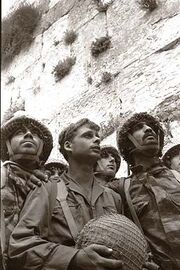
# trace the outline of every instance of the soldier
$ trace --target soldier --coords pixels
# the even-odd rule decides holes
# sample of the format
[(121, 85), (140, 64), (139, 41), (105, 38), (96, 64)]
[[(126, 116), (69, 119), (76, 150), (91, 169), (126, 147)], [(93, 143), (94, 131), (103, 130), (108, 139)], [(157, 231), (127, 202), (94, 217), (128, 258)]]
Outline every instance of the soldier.
[(63, 162), (59, 162), (61, 161), (54, 159), (52, 159), (48, 161), (44, 166), (46, 172), (49, 176), (50, 177), (54, 180), (59, 180), (59, 177), (63, 172), (68, 170), (68, 166)]
[(169, 149), (164, 155), (162, 159), (164, 163), (168, 168), (172, 170), (172, 171), (178, 179), (180, 182), (180, 144), (178, 144), (174, 146)]
[[(160, 159), (162, 149), (164, 144), (164, 132), (158, 120), (146, 113), (139, 113), (134, 115), (126, 122), (124, 124), (117, 134), (117, 143), (121, 154), (128, 163), (132, 171), (132, 175), (124, 181), (124, 186), (126, 202), (128, 206), (126, 213), (130, 212), (133, 219), (139, 227), (141, 227), (147, 239), (155, 260), (160, 265), (162, 270), (180, 270), (180, 184), (169, 169), (163, 165)], [(118, 193), (122, 193), (121, 185), (114, 187)]]
[(96, 166), (95, 167), (95, 174), (97, 181), (103, 185), (105, 185), (110, 181), (114, 180), (116, 174), (119, 169), (121, 161), (121, 159), (118, 151), (115, 147), (108, 145), (102, 145), (101, 148), (100, 158), (97, 162)]
[[(57, 270), (74, 270), (85, 269), (89, 270), (122, 269), (122, 261), (109, 258), (113, 251), (107, 247), (99, 245), (91, 245), (81, 250), (75, 249), (75, 242), (78, 233), (90, 219), (99, 217), (104, 214), (109, 213), (121, 213), (121, 200), (120, 196), (111, 190), (98, 184), (94, 176), (94, 167), (100, 156), (100, 149), (99, 126), (87, 119), (83, 119), (75, 123), (70, 125), (60, 134), (59, 139), (60, 150), (69, 164), (68, 172), (64, 172), (60, 177), (60, 181), (52, 181), (52, 183), (42, 183), (42, 187), (38, 187), (29, 194), (21, 214), (20, 221), (12, 233), (10, 243), (10, 254), (12, 261), (13, 269), (34, 269), (34, 270), (43, 268)], [(52, 192), (48, 192), (49, 189), (44, 186), (56, 184), (57, 191)]]
[(1, 174), (1, 199), (2, 201), (1, 210), (4, 209), (1, 213), (1, 218), (3, 222), (2, 227), (4, 227), (5, 233), (5, 237), (4, 242), (1, 238), (1, 247), (4, 254), (4, 258), (6, 258), (9, 238), (14, 228), (18, 222), (20, 212), (22, 208), (30, 187), (32, 189), (37, 185), (41, 185), (41, 181), (46, 179), (44, 175), (40, 170), (41, 166), (47, 159), (52, 149), (53, 141), (50, 131), (40, 122), (30, 117), (18, 113), (1, 126), (1, 132), (2, 139), (1, 150), (1, 158), (4, 163), (3, 164)]

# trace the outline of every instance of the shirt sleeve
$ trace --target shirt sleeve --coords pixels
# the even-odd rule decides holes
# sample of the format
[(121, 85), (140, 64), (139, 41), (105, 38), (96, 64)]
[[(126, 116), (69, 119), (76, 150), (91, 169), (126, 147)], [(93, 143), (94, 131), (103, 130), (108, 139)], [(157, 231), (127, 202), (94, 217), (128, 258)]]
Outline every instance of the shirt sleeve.
[(9, 264), (18, 266), (18, 270), (24, 269), (29, 270), (37, 270), (41, 269), (46, 270), (67, 270), (70, 263), (72, 259), (78, 251), (77, 249), (48, 241), (47, 238), (48, 234), (48, 230), (50, 223), (50, 203), (49, 197), (50, 195), (45, 187), (47, 183), (39, 187), (29, 193), (24, 206), (22, 210), (20, 215), (20, 219), (11, 236), (9, 246)]

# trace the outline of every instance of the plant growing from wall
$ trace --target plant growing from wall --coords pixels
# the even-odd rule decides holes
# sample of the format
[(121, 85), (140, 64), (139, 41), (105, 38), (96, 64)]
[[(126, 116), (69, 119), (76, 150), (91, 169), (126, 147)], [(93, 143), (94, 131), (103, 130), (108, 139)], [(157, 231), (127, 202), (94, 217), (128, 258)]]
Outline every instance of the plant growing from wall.
[(77, 37), (77, 33), (73, 30), (68, 30), (70, 31), (66, 31), (64, 37), (64, 41), (66, 45), (70, 45), (71, 44), (75, 41)]
[(109, 36), (106, 36), (102, 37), (98, 39), (95, 40), (97, 41), (92, 42), (91, 47), (91, 54), (95, 57), (96, 57), (101, 53), (105, 51), (110, 48), (111, 42), (110, 38)]
[(2, 48), (1, 46), (2, 54), (2, 66), (4, 67), (8, 65), (13, 59), (15, 56), (19, 54), (22, 49), (25, 49), (32, 43), (33, 39), (33, 34), (36, 27), (40, 19), (41, 15), (38, 8), (36, 8), (32, 5), (28, 4), (21, 4), (16, 10), (11, 13), (3, 20), (2, 25)]
[(67, 74), (68, 75), (76, 61), (76, 58), (74, 57), (67, 57), (67, 58), (63, 60), (58, 62), (58, 63), (55, 67), (53, 71), (55, 77), (55, 81), (57, 82), (64, 78)]
[(92, 85), (92, 83), (93, 81), (91, 76), (90, 75), (87, 79), (88, 84)]
[(142, 0), (138, 2), (140, 5), (142, 9), (149, 9), (147, 10), (152, 11), (157, 8), (157, 4), (156, 0)]
[(110, 1), (106, 3), (101, 0), (94, 0), (97, 6), (97, 10), (100, 12), (106, 12), (112, 2), (113, 1)]
[(60, 42), (61, 41), (55, 40), (54, 42), (54, 46), (57, 46)]
[(7, 80), (6, 85), (8, 85), (15, 81), (15, 77), (13, 76), (9, 76)]
[(101, 82), (106, 84), (110, 82), (111, 80), (112, 82), (113, 75), (109, 72), (103, 72), (101, 79)]

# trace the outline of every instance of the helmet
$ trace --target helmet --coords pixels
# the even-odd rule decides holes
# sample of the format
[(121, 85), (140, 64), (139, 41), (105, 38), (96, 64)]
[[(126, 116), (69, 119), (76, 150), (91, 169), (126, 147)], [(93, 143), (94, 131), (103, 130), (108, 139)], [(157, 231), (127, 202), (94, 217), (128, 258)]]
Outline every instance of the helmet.
[(43, 147), (42, 152), (40, 156), (40, 160), (44, 162), (46, 161), (53, 147), (53, 138), (51, 133), (45, 125), (34, 119), (28, 116), (24, 115), (17, 115), (17, 112), (15, 115), (1, 126), (1, 143), (2, 141), (1, 150), (1, 160), (4, 161), (9, 159), (9, 155), (8, 150), (6, 145), (6, 141), (11, 138), (17, 129), (22, 127), (22, 125), (26, 126), (30, 126), (36, 128), (36, 131), (41, 139), (43, 140)]
[(176, 156), (179, 155), (180, 151), (180, 144), (178, 144), (174, 146), (167, 150), (162, 159), (166, 167), (167, 166), (169, 169), (171, 164), (171, 159)]
[(115, 160), (116, 164), (116, 172), (118, 171), (120, 166), (121, 160), (120, 154), (119, 154), (118, 150), (114, 147), (110, 145), (104, 145), (102, 146), (101, 147), (101, 153), (105, 152), (105, 151), (112, 154)]
[(54, 167), (59, 169), (63, 171), (66, 170), (67, 170), (68, 166), (63, 162), (55, 159), (52, 159), (50, 160), (44, 165), (45, 169), (50, 170)]
[(145, 238), (138, 227), (129, 219), (123, 215), (117, 214), (107, 214), (98, 218), (90, 220), (83, 228), (78, 235), (76, 242), (76, 248), (83, 249), (91, 244), (95, 244), (104, 245), (113, 250), (110, 258), (118, 260), (121, 259), (124, 264), (123, 269), (130, 270), (141, 270), (148, 257), (147, 250), (147, 243)]
[(123, 157), (127, 162), (131, 163), (130, 157), (130, 153), (134, 148), (135, 150), (135, 145), (132, 143), (128, 137), (129, 133), (131, 133), (132, 130), (134, 126), (141, 122), (144, 122), (153, 129), (153, 130), (159, 137), (159, 149), (158, 156), (162, 156), (162, 150), (164, 143), (164, 132), (162, 127), (157, 119), (150, 115), (145, 112), (141, 112), (143, 113), (138, 113), (134, 114), (131, 118), (126, 121), (122, 127), (118, 130), (117, 135), (117, 142), (118, 148), (120, 152)]

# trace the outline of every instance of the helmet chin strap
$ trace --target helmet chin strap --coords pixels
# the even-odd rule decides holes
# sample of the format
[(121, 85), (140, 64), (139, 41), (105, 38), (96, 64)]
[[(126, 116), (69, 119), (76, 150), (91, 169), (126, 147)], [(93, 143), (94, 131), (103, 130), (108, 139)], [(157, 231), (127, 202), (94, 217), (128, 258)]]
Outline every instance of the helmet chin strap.
[(43, 142), (41, 139), (40, 144), (38, 151), (35, 155), (31, 154), (20, 153), (14, 154), (14, 152), (13, 152), (9, 139), (8, 141), (7, 139), (6, 144), (8, 150), (9, 156), (13, 161), (21, 160), (25, 159), (23, 160), (32, 160), (39, 163), (40, 161), (40, 159), (39, 158), (42, 152), (43, 146)]
[[(134, 137), (129, 133), (128, 136), (129, 140), (134, 144), (135, 148), (136, 149), (132, 149), (130, 152), (131, 155), (132, 153), (138, 151), (136, 150), (142, 151), (146, 156), (146, 153), (148, 157), (149, 156), (148, 153), (151, 155), (154, 154), (154, 155), (157, 154), (160, 149), (159, 136), (159, 131), (158, 134), (158, 141), (156, 145), (153, 145), (153, 148), (152, 145), (140, 145)], [(150, 151), (147, 152), (147, 150), (148, 150)]]

